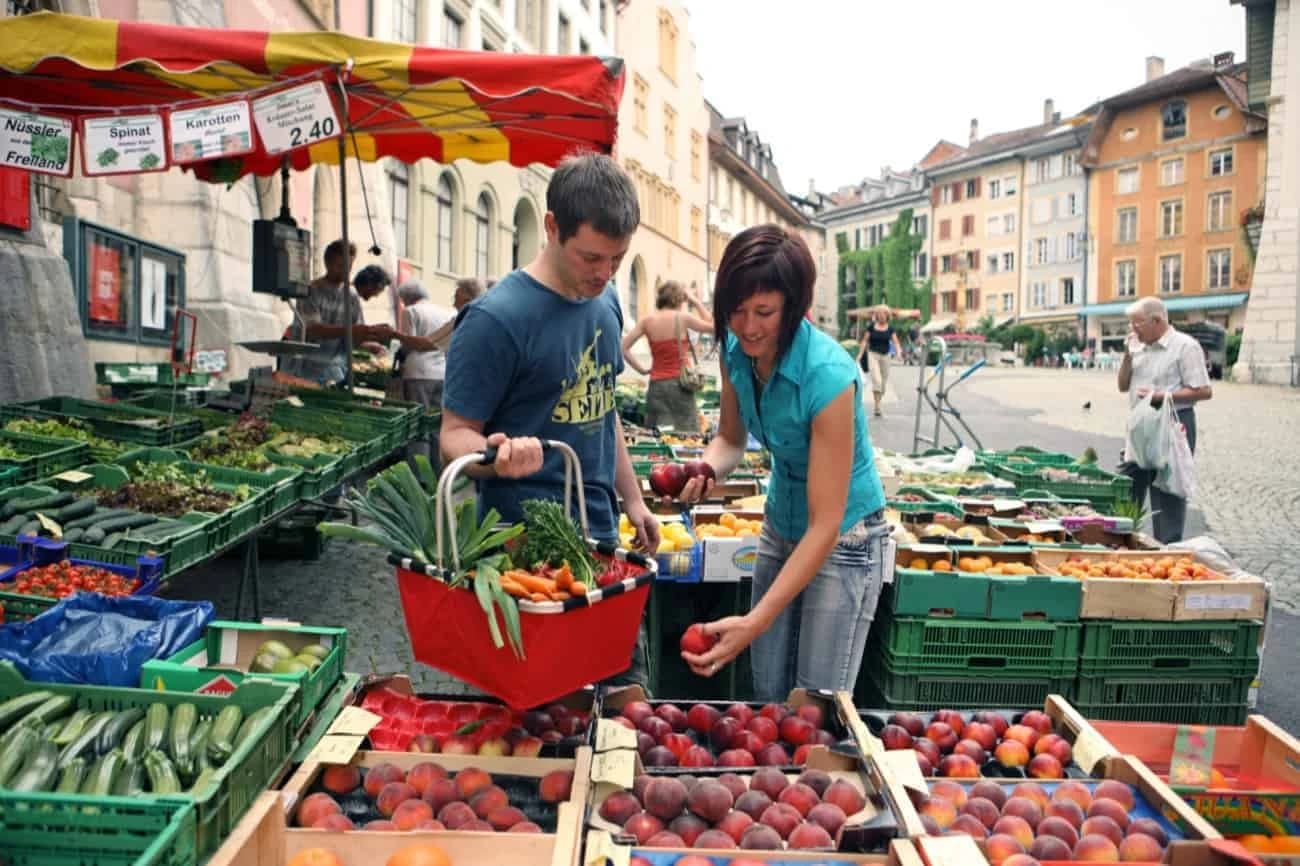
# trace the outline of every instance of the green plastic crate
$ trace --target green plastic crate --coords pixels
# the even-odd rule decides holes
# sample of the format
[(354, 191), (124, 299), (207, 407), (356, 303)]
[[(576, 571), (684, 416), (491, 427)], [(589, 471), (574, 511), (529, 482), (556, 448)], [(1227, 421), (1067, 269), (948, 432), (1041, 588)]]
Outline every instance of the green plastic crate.
[(295, 406), (280, 400), (273, 407), (270, 420), (274, 423), (302, 431), (335, 435), (362, 443), (359, 468), (363, 469), (377, 462), (402, 445), (406, 440), (401, 429), (386, 429), (361, 416), (329, 411), (307, 406)]
[[(229, 412), (204, 407), (190, 401), (198, 399), (197, 392), (182, 392), (176, 394), (175, 410), (176, 414), (197, 420), (205, 431), (226, 427), (236, 420), (237, 416)], [(150, 390), (130, 397), (126, 402), (143, 408), (166, 413), (173, 409), (172, 392), (167, 390)]]
[(1054, 481), (1042, 476), (1041, 471), (1049, 467), (1038, 466), (1018, 467), (1003, 462), (990, 465), (990, 470), (997, 476), (1015, 484), (1017, 490), (1043, 490), (1061, 499), (1073, 499), (1086, 500), (1098, 509), (1111, 509), (1120, 501), (1130, 498), (1132, 482), (1127, 476), (1111, 473), (1091, 465), (1071, 465), (1068, 470), (1081, 476), (1084, 480)]
[(97, 435), (108, 439), (154, 446), (179, 443), (201, 435), (202, 428), (198, 421), (190, 418), (170, 418), (165, 414), (148, 410), (126, 403), (111, 403), (57, 396), (43, 399), (0, 406), (0, 418), (8, 419), (31, 417), (75, 418), (87, 422)]
[(987, 578), (976, 575), (965, 575), (899, 567), (895, 571), (893, 582), (888, 588), (885, 601), (887, 609), (897, 616), (964, 618), (984, 618), (988, 613), (989, 590)]
[(300, 473), (299, 482), (299, 497), (303, 499), (313, 499), (331, 490), (343, 478), (344, 455), (320, 453), (309, 457), (299, 457), (270, 452), (266, 452), (266, 456), (272, 463), (296, 469)]
[[(158, 701), (172, 707), (185, 702), (194, 704), (200, 716), (214, 715), (232, 702), (243, 709), (245, 716), (268, 706), (271, 710), (217, 772), (208, 788), (194, 795), (166, 796), (143, 795), (133, 802), (194, 803), (196, 823), (195, 847), (200, 861), (204, 859), (222, 843), (254, 800), (286, 767), (295, 741), (291, 722), (302, 696), (295, 686), (260, 680), (248, 681), (227, 696), (50, 683), (28, 683), (9, 662), (0, 662), (0, 702), (39, 689), (72, 696), (76, 708), (97, 711), (145, 708)], [(100, 798), (69, 794), (65, 800), (85, 806), (101, 807), (121, 798)]]
[(198, 861), (195, 806), (184, 802), (112, 797), (95, 798), (95, 810), (86, 809), (84, 799), (45, 793), (18, 793), (0, 790), (0, 851), (7, 866), (193, 866)]
[(1082, 581), (1068, 577), (1035, 575), (1031, 576), (989, 576), (990, 590), (988, 618), (992, 620), (1040, 620), (1056, 622), (1078, 621), (1082, 602)]
[(0, 465), (0, 490), (6, 489), (13, 485), (20, 483), (19, 478), (20, 472), (17, 466), (6, 466)]
[(378, 419), (388, 423), (400, 422), (408, 437), (418, 434), (424, 423), (425, 405), (416, 402), (389, 398), (378, 399), (365, 397), (339, 390), (300, 388), (292, 388), (291, 393), (309, 406), (318, 406), (335, 411), (350, 413), (359, 411), (368, 417)]
[(1032, 446), (1020, 446), (1014, 449), (1001, 451), (978, 451), (976, 457), (987, 465), (1002, 463), (1012, 465), (1066, 467), (1071, 466), (1077, 462), (1075, 457), (1066, 453), (1044, 451)]
[(1080, 670), (1080, 676), (1095, 677), (1118, 674), (1155, 674), (1169, 672), (1191, 671), (1244, 676), (1256, 674), (1259, 663), (1259, 638), (1264, 624), (1257, 621), (1213, 621), (1157, 622), (1090, 620), (1084, 623)]
[(311, 719), (308, 728), (303, 731), (292, 757), (292, 762), (296, 764), (303, 763), (327, 731), (343, 708), (352, 704), (360, 685), (361, 678), (359, 674), (345, 672), (337, 684), (320, 705)]
[(898, 672), (911, 674), (923, 671), (944, 673), (979, 672), (1017, 676), (1073, 677), (1077, 672), (1081, 627), (1078, 623), (1028, 621), (1020, 622), (995, 622), (965, 619), (936, 619), (886, 616), (878, 616), (869, 643), (871, 654), (888, 658), (890, 666)]
[(630, 456), (647, 458), (654, 457), (661, 457), (669, 461), (675, 459), (674, 451), (671, 446), (656, 442), (645, 442), (628, 445), (627, 449)]
[(1200, 675), (1167, 673), (1143, 677), (1130, 675), (1082, 676), (1078, 678), (1071, 702), (1086, 719), (1216, 725), (1242, 725), (1247, 713), (1248, 694), (1255, 672), (1236, 676), (1206, 673)]
[[(8, 483), (15, 484), (29, 482), (91, 462), (90, 449), (85, 443), (30, 435), (0, 430), (0, 444), (23, 455), (18, 458), (0, 458), (0, 472), (9, 475)], [(5, 484), (5, 479), (0, 476), (0, 484)], [(13, 473), (8, 473), (9, 468), (17, 471)]]
[(1072, 700), (1073, 676), (1015, 676), (993, 673), (900, 673), (889, 665), (888, 661), (869, 652), (865, 655), (854, 698), (856, 705), (911, 711), (927, 711), (945, 708), (958, 709), (986, 709), (990, 707), (1014, 707), (1041, 706), (1049, 694), (1059, 694)]

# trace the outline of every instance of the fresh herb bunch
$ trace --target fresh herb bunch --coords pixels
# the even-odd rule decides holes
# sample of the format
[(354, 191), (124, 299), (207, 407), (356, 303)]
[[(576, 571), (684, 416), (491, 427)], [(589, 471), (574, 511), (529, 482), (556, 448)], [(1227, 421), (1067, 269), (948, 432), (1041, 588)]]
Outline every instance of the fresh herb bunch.
[(524, 540), (514, 551), (513, 558), (520, 564), (531, 567), (542, 563), (558, 567), (567, 561), (575, 580), (594, 587), (597, 564), (581, 534), (578, 526), (565, 511), (564, 507), (560, 502), (534, 499), (522, 503), (525, 520)]

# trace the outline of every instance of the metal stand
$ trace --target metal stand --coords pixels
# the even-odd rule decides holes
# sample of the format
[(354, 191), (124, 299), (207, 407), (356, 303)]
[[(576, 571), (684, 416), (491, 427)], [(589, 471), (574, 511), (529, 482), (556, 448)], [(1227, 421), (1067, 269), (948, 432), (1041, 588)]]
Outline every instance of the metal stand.
[(252, 621), (256, 622), (261, 620), (260, 597), (260, 575), (258, 539), (261, 529), (259, 525), (243, 543), (243, 567), (239, 586), (236, 597), (235, 616), (236, 621), (242, 619), (242, 607), (245, 587), (251, 584), (252, 608)]
[[(940, 447), (941, 424), (949, 430), (959, 446), (966, 445), (963, 431), (978, 451), (982, 448), (982, 443), (962, 417), (960, 412), (949, 400), (950, 392), (987, 363), (985, 359), (980, 360), (965, 370), (948, 386), (945, 382), (947, 365), (952, 360), (943, 337), (935, 337), (923, 348), (917, 388), (917, 400), (914, 419), (913, 453), (920, 453), (922, 442), (934, 448)], [(932, 437), (922, 435), (921, 430), (923, 408), (927, 403), (934, 414), (934, 431)], [(939, 359), (932, 372), (927, 375), (926, 354), (936, 344), (939, 351)], [(934, 395), (929, 392), (932, 383), (937, 385)]]

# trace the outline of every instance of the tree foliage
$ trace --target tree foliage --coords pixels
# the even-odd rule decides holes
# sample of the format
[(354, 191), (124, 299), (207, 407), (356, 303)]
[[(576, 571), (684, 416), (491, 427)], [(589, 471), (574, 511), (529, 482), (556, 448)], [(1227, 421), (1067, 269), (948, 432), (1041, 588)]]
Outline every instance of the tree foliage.
[(836, 239), (840, 254), (837, 282), (839, 305), (838, 321), (841, 337), (849, 336), (850, 325), (847, 309), (886, 304), (894, 308), (919, 309), (923, 322), (929, 319), (931, 281), (917, 282), (912, 276), (912, 264), (923, 245), (924, 238), (912, 232), (912, 209), (900, 211), (887, 237), (875, 247), (863, 250), (847, 250), (847, 233), (837, 234)]

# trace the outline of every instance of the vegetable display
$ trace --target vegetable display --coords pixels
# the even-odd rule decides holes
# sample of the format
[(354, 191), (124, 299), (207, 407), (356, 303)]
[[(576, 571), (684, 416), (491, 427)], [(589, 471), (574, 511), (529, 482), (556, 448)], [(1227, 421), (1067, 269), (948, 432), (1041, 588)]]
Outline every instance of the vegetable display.
[(122, 596), (129, 595), (141, 587), (142, 581), (90, 565), (78, 565), (65, 560), (60, 562), (28, 569), (22, 572), (11, 582), (0, 583), (0, 590), (50, 598), (62, 598), (79, 591), (89, 591), (111, 596)]
[(134, 468), (131, 481), (115, 489), (100, 489), (96, 496), (100, 505), (126, 508), (146, 514), (178, 517), (190, 511), (221, 512), (233, 507), (249, 498), (252, 491), (242, 485), (233, 492), (219, 490), (209, 484), (205, 472), (187, 473), (177, 464), (140, 463)]
[(114, 452), (124, 450), (121, 444), (96, 436), (88, 425), (80, 421), (69, 419), (63, 420), (51, 419), (21, 418), (12, 420), (5, 425), (5, 429), (11, 432), (84, 442), (96, 449)]
[(255, 471), (267, 469), (274, 464), (267, 455), (271, 453), (298, 458), (310, 458), (318, 454), (344, 454), (353, 447), (348, 441), (335, 436), (307, 434), (284, 430), (252, 414), (245, 414), (230, 426), (208, 434), (203, 441), (189, 449), (190, 456), (197, 462)]
[(18, 460), (23, 458), (22, 454), (5, 443), (0, 442), (0, 460)]

